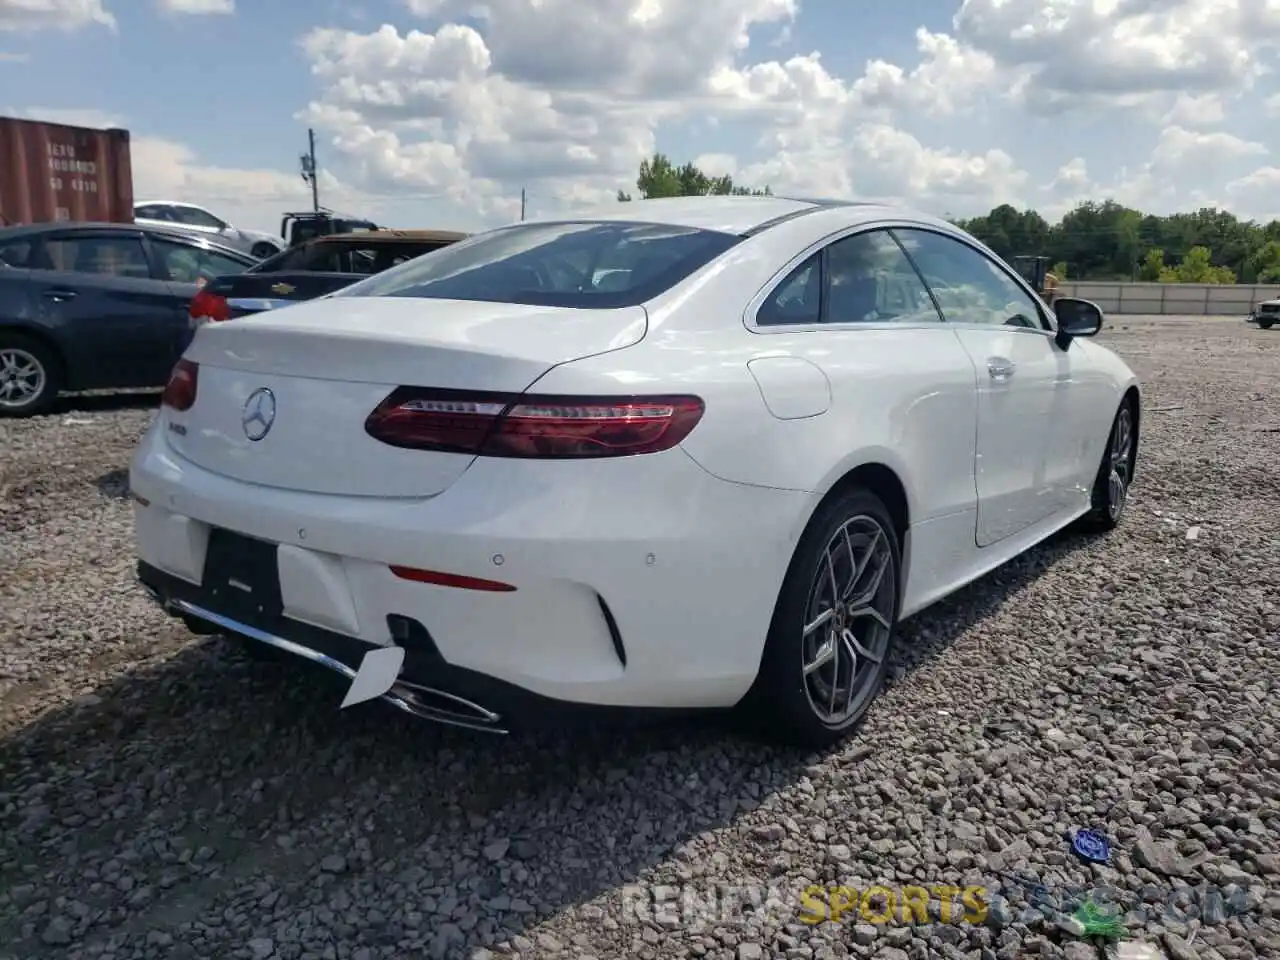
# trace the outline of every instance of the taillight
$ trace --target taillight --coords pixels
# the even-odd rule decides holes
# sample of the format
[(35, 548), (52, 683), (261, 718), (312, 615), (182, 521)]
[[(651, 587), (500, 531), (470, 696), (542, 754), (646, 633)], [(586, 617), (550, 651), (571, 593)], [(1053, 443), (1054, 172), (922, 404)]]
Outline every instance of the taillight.
[(219, 294), (213, 293), (205, 289), (200, 289), (190, 302), (188, 310), (189, 317), (193, 320), (206, 320), (216, 322), (227, 321), (230, 317), (230, 309), (227, 299)]
[(179, 360), (172, 371), (161, 398), (162, 405), (177, 411), (185, 411), (190, 409), (196, 401), (198, 381), (198, 364), (185, 358)]
[(704, 402), (696, 396), (636, 396), (614, 397), (540, 396), (402, 387), (392, 392), (368, 417), (364, 428), (374, 438), (396, 447), (499, 457), (566, 459), (626, 456), (664, 451), (677, 445), (693, 430), (704, 412)]

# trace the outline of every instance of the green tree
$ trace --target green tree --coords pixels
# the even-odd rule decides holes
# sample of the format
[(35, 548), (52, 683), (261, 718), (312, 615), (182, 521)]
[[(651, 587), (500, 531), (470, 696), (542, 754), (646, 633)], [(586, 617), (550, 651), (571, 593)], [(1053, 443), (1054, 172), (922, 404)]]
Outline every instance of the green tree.
[(1190, 249), (1176, 267), (1162, 269), (1160, 276), (1160, 282), (1177, 283), (1218, 284), (1235, 284), (1236, 274), (1228, 267), (1216, 266), (1212, 263), (1212, 255), (1208, 247), (1196, 246)]
[[(665, 154), (657, 153), (652, 158), (641, 161), (636, 187), (641, 197), (647, 199), (664, 197), (718, 195), (771, 196), (770, 188), (756, 189), (736, 185), (730, 176), (711, 177), (689, 162), (677, 168)], [(618, 190), (619, 202), (626, 202), (632, 199), (631, 194)]]
[(1265, 284), (1280, 283), (1280, 240), (1270, 240), (1251, 252), (1241, 278), (1246, 282)]
[(1145, 282), (1159, 282), (1165, 269), (1164, 254), (1163, 249), (1154, 248), (1147, 251), (1139, 271), (1138, 279)]
[[(1127, 281), (1235, 283), (1280, 283), (1280, 219), (1265, 224), (1240, 218), (1224, 209), (1206, 208), (1157, 217), (1109, 199), (1081, 203), (1052, 225), (1037, 211), (1003, 204), (982, 215), (966, 219), (947, 213), (944, 218), (971, 233), (1005, 259), (1026, 255), (1048, 257), (1058, 279)], [(719, 194), (770, 195), (770, 188), (757, 189), (736, 184), (730, 176), (711, 177), (692, 163), (677, 165), (665, 154), (658, 153), (641, 162), (635, 188), (641, 198)], [(620, 189), (618, 201), (630, 201), (633, 195)]]

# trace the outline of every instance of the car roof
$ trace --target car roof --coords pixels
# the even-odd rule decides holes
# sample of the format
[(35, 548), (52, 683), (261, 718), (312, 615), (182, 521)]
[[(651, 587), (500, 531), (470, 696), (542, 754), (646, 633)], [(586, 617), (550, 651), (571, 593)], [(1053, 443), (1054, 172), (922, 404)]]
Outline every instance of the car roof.
[(324, 235), (313, 238), (312, 243), (340, 243), (354, 240), (361, 242), (432, 241), (442, 241), (451, 242), (466, 239), (470, 234), (455, 231), (435, 230), (408, 230), (387, 229), (374, 231), (366, 230)]
[(96, 233), (143, 233), (170, 238), (183, 243), (206, 246), (219, 252), (225, 252), (241, 258), (252, 260), (253, 258), (243, 252), (219, 243), (212, 239), (194, 235), (179, 228), (140, 223), (65, 221), (48, 221), (39, 223), (0, 228), (0, 240), (17, 239), (24, 236), (37, 236), (47, 233), (64, 231), (79, 232), (91, 230)]
[(202, 210), (207, 210), (204, 207), (187, 202), (161, 199), (153, 199), (151, 200), (135, 201), (133, 205), (135, 208), (143, 206), (154, 205), (159, 205), (183, 207)]
[(910, 208), (871, 201), (773, 196), (705, 195), (700, 196), (645, 199), (614, 203), (579, 212), (571, 216), (547, 217), (524, 222), (643, 222), (710, 230), (739, 235), (755, 234), (774, 224), (813, 212), (835, 208), (848, 209), (852, 222), (888, 219), (901, 217), (917, 221), (924, 220), (950, 226), (946, 222)]

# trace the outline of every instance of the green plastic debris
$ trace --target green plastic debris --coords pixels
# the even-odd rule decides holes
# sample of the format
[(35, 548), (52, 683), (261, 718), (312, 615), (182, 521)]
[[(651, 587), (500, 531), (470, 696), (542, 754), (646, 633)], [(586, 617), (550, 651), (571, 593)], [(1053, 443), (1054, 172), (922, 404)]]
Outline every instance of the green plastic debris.
[(1114, 908), (1104, 907), (1090, 900), (1080, 905), (1074, 915), (1084, 928), (1084, 936), (1089, 937), (1101, 937), (1105, 939), (1114, 940), (1123, 936), (1128, 930)]

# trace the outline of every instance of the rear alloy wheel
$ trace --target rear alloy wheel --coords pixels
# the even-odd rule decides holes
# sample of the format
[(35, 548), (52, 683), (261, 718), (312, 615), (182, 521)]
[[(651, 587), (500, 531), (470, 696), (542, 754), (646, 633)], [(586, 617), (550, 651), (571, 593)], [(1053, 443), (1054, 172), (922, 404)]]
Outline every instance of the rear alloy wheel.
[(22, 336), (0, 333), (0, 416), (25, 417), (44, 412), (52, 403), (58, 392), (58, 366), (43, 346)]
[(744, 706), (760, 713), (753, 718), (771, 735), (792, 743), (820, 746), (836, 742), (855, 727), (877, 695), (887, 670), (899, 605), (900, 577), (900, 549), (894, 527), (883, 502), (867, 491), (855, 488), (822, 508), (801, 539), (777, 605), (754, 695)]
[(1114, 419), (1092, 493), (1092, 510), (1088, 518), (1093, 527), (1103, 530), (1113, 530), (1119, 523), (1127, 503), (1136, 460), (1133, 407), (1132, 402), (1127, 398), (1121, 405)]

